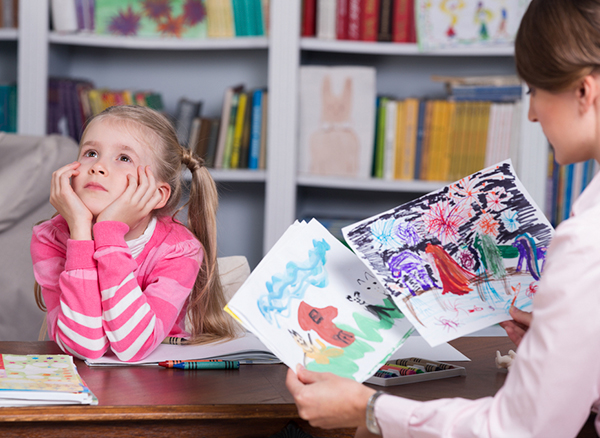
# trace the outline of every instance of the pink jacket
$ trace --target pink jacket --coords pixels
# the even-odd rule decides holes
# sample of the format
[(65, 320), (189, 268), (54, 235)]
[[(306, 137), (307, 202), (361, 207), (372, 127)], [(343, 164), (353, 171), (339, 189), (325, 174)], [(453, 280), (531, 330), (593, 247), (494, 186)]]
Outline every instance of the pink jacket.
[[(595, 410), (600, 404), (600, 221), (600, 175), (597, 175), (572, 207), (573, 216), (558, 227), (548, 250), (546, 264), (539, 287), (533, 303), (533, 322), (518, 348), (516, 360), (513, 364), (504, 385), (495, 396), (477, 400), (445, 399), (421, 402), (385, 395), (378, 398), (375, 405), (375, 415), (385, 437), (575, 437), (588, 418), (591, 407)], [(600, 416), (596, 416), (595, 427), (600, 433)]]
[(41, 285), (43, 297), (47, 308), (48, 335), (65, 351), (83, 359), (101, 357), (109, 348), (123, 361), (139, 361), (150, 353), (168, 336), (186, 336), (185, 323), (187, 300), (195, 282), (203, 257), (201, 245), (188, 229), (169, 218), (158, 219), (154, 233), (139, 256), (134, 260), (124, 237), (129, 229), (126, 224), (119, 222), (100, 222), (93, 226), (94, 240), (84, 241), (71, 240), (67, 222), (60, 215), (34, 227), (31, 246), (34, 274), (37, 282)]

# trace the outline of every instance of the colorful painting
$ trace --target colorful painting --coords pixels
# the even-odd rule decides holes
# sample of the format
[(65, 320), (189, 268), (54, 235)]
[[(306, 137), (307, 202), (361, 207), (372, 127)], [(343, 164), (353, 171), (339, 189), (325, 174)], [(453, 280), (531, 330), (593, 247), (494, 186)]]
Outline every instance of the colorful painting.
[(381, 364), (400, 347), (414, 329), (366, 266), (346, 247), (315, 220), (308, 222), (297, 222), (289, 228), (259, 264), (225, 308), (286, 364), (294, 370), (298, 363), (313, 371), (327, 371), (362, 382), (375, 373)]
[(508, 310), (512, 304), (524, 310), (530, 310), (544, 264), (546, 251), (553, 233), (552, 227), (515, 175), (511, 162), (507, 160), (464, 178), (439, 190), (383, 213), (342, 229), (347, 242), (369, 268), (392, 297), (399, 308), (432, 347), (510, 318)]
[(502, 45), (509, 47), (513, 43), (520, 22), (530, 0), (416, 0), (416, 16), (419, 47), (423, 50), (432, 50), (451, 47)]
[(95, 0), (95, 28), (97, 34), (127, 36), (150, 37), (206, 38), (207, 26), (205, 0)]

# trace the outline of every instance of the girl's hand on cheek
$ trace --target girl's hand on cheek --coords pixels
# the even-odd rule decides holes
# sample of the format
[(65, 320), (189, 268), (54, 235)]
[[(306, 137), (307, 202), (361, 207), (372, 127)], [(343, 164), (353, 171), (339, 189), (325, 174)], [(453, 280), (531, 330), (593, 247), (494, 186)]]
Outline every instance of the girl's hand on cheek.
[(90, 240), (93, 215), (74, 191), (71, 185), (70, 179), (79, 175), (78, 167), (80, 166), (80, 162), (74, 162), (62, 167), (53, 173), (51, 181), (51, 187), (50, 202), (60, 215), (66, 220), (70, 230), (72, 239), (79, 240)]
[(151, 213), (161, 200), (161, 196), (155, 179), (149, 167), (138, 166), (137, 171), (137, 177), (133, 175), (128, 175), (128, 186), (121, 196), (120, 196), (98, 215), (97, 222), (106, 221), (118, 221), (127, 224), (131, 230)]

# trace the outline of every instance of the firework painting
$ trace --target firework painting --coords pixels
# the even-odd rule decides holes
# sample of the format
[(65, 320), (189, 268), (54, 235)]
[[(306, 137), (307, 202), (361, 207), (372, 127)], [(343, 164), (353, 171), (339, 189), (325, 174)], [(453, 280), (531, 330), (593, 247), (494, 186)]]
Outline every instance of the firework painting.
[(530, 310), (544, 264), (546, 251), (553, 233), (552, 227), (515, 175), (511, 162), (507, 160), (464, 178), (439, 190), (383, 213), (344, 228), (343, 233), (347, 242), (387, 290), (399, 308), (432, 347), (510, 318), (508, 310), (513, 304), (523, 310)]
[(124, 36), (151, 37), (199, 38), (206, 38), (207, 28), (205, 0), (95, 0), (95, 23), (96, 33)]
[(330, 372), (362, 382), (375, 373), (385, 360), (399, 348), (414, 329), (368, 269), (356, 256), (317, 221), (312, 219), (309, 223), (297, 222), (288, 229), (254, 270), (227, 305), (226, 310), (242, 323), (245, 328), (252, 332), (283, 362), (294, 370), (299, 363), (314, 371)]

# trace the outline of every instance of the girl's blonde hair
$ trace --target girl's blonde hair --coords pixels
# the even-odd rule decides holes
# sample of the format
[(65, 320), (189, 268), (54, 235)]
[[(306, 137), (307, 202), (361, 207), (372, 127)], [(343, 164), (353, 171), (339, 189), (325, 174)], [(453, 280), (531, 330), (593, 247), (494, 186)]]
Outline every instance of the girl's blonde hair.
[(556, 92), (565, 90), (600, 66), (600, 0), (532, 0), (522, 19), (515, 41), (515, 61), (518, 75), (530, 85), (547, 91)]
[[(204, 253), (203, 261), (188, 303), (188, 316), (191, 329), (190, 343), (202, 344), (235, 337), (236, 323), (222, 310), (226, 303), (219, 276), (217, 260), (217, 232), (216, 215), (218, 204), (218, 195), (215, 183), (202, 159), (179, 144), (175, 130), (171, 122), (160, 113), (147, 107), (125, 105), (110, 107), (92, 118), (80, 138), (84, 139), (90, 124), (96, 121), (108, 120), (130, 130), (152, 149), (153, 157), (153, 171), (157, 180), (168, 183), (171, 189), (171, 195), (165, 206), (153, 213), (157, 216), (162, 217), (170, 215), (177, 222), (175, 217), (184, 207), (188, 206), (188, 227), (202, 245)], [(192, 175), (188, 202), (179, 208), (183, 192), (182, 175), (183, 166), (187, 167)], [(40, 288), (36, 286), (36, 302), (40, 308), (45, 309)]]

